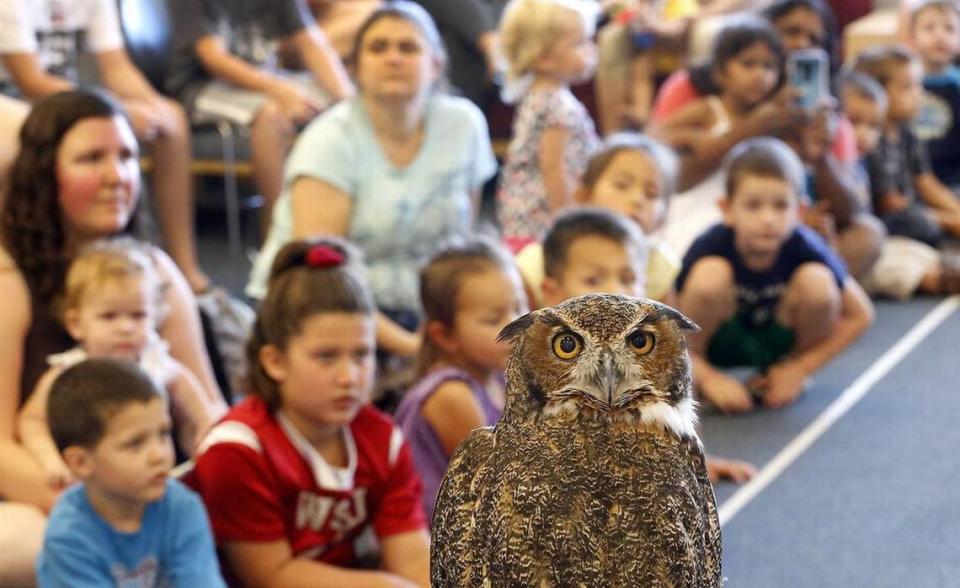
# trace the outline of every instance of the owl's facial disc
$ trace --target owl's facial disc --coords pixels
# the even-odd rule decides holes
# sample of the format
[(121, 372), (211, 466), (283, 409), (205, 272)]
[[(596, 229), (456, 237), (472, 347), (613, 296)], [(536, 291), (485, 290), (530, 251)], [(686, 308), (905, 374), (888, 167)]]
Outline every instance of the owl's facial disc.
[(635, 378), (623, 367), (609, 348), (604, 348), (599, 353), (598, 360), (589, 364), (592, 368), (585, 370), (574, 370), (567, 386), (551, 395), (555, 398), (566, 400), (579, 400), (588, 407), (604, 412), (626, 408), (638, 402), (653, 401), (658, 399), (653, 386), (648, 380)]

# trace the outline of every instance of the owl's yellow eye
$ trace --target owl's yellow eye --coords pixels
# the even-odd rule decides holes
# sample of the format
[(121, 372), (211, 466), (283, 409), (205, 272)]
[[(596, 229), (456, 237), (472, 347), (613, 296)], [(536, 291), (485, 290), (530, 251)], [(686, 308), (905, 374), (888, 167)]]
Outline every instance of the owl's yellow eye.
[(566, 360), (576, 357), (582, 351), (582, 346), (579, 337), (569, 332), (563, 332), (556, 335), (553, 340), (553, 350), (557, 357)]
[(635, 350), (638, 354), (647, 354), (653, 349), (655, 342), (655, 337), (653, 333), (641, 330), (637, 330), (627, 337), (628, 342)]

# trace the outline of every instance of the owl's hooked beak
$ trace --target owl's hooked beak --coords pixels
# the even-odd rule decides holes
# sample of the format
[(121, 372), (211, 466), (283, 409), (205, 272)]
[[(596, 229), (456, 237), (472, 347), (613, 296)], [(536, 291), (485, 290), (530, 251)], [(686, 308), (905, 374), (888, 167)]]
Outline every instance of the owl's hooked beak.
[(612, 354), (608, 351), (604, 351), (602, 355), (596, 378), (597, 385), (601, 392), (605, 394), (608, 405), (612, 406), (614, 402), (614, 395), (619, 384), (623, 377), (623, 373), (615, 367)]

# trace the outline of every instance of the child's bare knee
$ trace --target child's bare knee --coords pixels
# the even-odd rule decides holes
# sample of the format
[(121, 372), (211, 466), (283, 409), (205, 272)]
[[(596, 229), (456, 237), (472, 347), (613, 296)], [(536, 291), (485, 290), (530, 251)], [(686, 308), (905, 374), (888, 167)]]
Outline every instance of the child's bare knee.
[(683, 296), (703, 300), (712, 300), (720, 296), (725, 296), (731, 294), (734, 288), (734, 272), (730, 263), (724, 258), (713, 256), (703, 258), (696, 262), (691, 269), (683, 288)]
[(797, 268), (788, 285), (788, 296), (797, 307), (822, 309), (826, 312), (839, 305), (840, 291), (835, 275), (826, 265), (818, 262), (808, 262)]

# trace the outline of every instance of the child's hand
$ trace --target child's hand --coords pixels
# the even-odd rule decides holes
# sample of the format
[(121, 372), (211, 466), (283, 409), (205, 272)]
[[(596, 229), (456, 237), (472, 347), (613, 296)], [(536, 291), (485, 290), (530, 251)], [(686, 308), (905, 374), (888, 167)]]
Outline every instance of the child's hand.
[(41, 465), (46, 477), (48, 485), (56, 491), (60, 491), (72, 484), (75, 480), (72, 474), (61, 458), (57, 457), (48, 459), (41, 460)]
[(726, 459), (708, 455), (705, 459), (708, 476), (711, 482), (715, 483), (723, 479), (728, 479), (739, 484), (750, 480), (756, 473), (756, 469), (752, 464), (743, 461)]
[(807, 121), (807, 116), (803, 109), (796, 105), (795, 100), (799, 94), (797, 90), (787, 84), (774, 97), (763, 102), (753, 109), (745, 121), (755, 129), (757, 134), (782, 136), (788, 132), (803, 127)]
[(797, 361), (785, 360), (770, 367), (765, 375), (756, 379), (755, 384), (756, 388), (761, 391), (764, 405), (771, 408), (778, 408), (783, 407), (794, 402), (804, 390), (808, 380), (809, 375)]
[(883, 197), (880, 203), (880, 213), (886, 213), (897, 212), (905, 209), (910, 206), (910, 199), (898, 192), (890, 192)]
[(713, 404), (724, 413), (740, 413), (749, 411), (753, 409), (753, 400), (747, 388), (738, 380), (719, 371), (711, 370), (711, 373), (701, 378), (699, 385), (701, 395)]
[(838, 124), (838, 118), (834, 110), (834, 102), (824, 102), (818, 109), (812, 120), (805, 126), (801, 134), (801, 158), (807, 162), (815, 162), (820, 160), (828, 153), (833, 142)]
[(826, 201), (820, 201), (805, 210), (802, 214), (802, 222), (815, 231), (827, 242), (830, 247), (836, 250), (837, 246), (837, 233), (835, 220), (830, 210), (830, 204)]

